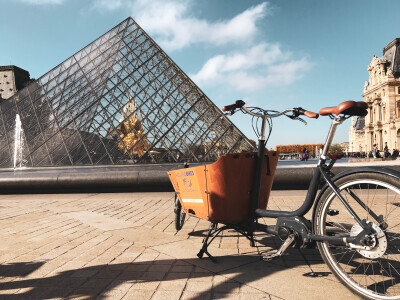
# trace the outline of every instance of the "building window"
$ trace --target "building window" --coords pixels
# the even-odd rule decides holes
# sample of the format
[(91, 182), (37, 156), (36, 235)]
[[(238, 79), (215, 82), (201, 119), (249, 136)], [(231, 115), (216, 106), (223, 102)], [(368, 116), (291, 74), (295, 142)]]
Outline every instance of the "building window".
[(382, 108), (380, 104), (378, 107), (378, 120), (381, 121), (382, 121)]
[(400, 101), (397, 101), (397, 117), (400, 118)]
[(382, 109), (383, 120), (385, 123), (386, 119), (386, 109), (385, 105)]
[(370, 123), (374, 122), (373, 121), (372, 107), (370, 107), (369, 111), (370, 109), (369, 113), (370, 119)]

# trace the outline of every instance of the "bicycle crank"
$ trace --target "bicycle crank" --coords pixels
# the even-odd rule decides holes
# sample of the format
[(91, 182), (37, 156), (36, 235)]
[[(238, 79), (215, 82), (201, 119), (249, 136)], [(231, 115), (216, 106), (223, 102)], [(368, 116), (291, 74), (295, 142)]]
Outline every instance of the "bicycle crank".
[(273, 253), (264, 254), (263, 256), (263, 260), (266, 261), (272, 260), (273, 259), (282, 255), (287, 248), (294, 242), (295, 238), (295, 234), (290, 234), (277, 251)]

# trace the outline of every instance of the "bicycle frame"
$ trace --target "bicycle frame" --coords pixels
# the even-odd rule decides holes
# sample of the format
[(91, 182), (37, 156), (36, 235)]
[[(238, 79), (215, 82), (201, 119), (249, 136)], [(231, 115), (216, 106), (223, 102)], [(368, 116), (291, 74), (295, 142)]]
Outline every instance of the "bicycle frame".
[[(309, 212), (315, 202), (321, 178), (336, 195), (361, 227), (365, 233), (372, 233), (371, 229), (365, 221), (361, 220), (341, 194), (330, 178), (331, 176), (330, 170), (334, 162), (327, 166), (326, 162), (329, 149), (332, 143), (337, 126), (343, 123), (346, 117), (338, 116), (333, 118), (333, 120), (320, 158), (318, 162), (316, 170), (310, 183), (304, 203), (297, 210), (291, 211), (282, 211), (262, 209), (257, 210), (261, 179), (263, 158), (265, 150), (265, 125), (266, 117), (263, 117), (263, 120), (256, 161), (257, 167), (255, 171), (254, 182), (251, 201), (250, 215), (249, 222), (254, 223), (258, 217), (279, 218), (302, 217)], [(312, 233), (307, 236), (310, 240), (327, 241), (343, 243), (356, 243), (358, 239), (356, 236), (343, 238), (344, 237), (319, 236)], [(368, 210), (373, 218), (379, 222), (383, 222), (371, 209), (356, 196), (351, 196), (366, 210)], [(256, 228), (276, 235), (276, 231), (265, 225), (259, 224), (255, 224)], [(246, 108), (243, 109), (248, 112)]]

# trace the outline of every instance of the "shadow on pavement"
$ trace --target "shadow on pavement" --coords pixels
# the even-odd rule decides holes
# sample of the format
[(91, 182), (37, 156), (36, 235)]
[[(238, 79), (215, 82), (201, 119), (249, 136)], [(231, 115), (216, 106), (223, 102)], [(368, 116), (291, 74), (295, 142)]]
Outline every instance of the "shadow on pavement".
[(20, 262), (16, 263), (13, 263), (5, 265), (0, 265), (0, 277), (21, 277), (26, 276), (28, 275), (42, 266), (45, 262)]
[[(109, 290), (116, 289), (120, 285), (127, 282), (136, 284), (154, 282), (159, 282), (179, 279), (212, 277), (213, 273), (205, 269), (198, 270), (195, 266), (199, 264), (199, 258), (181, 260), (177, 259), (134, 262), (130, 263), (98, 265), (61, 272), (53, 276), (38, 278), (17, 278), (27, 275), (44, 264), (43, 262), (35, 263), (25, 263), (6, 265), (0, 265), (3, 276), (13, 277), (18, 276), (14, 281), (0, 283), (0, 290), (14, 292), (20, 291), (16, 294), (2, 294), (0, 299), (18, 299), (41, 298), (39, 299), (74, 297), (106, 297)], [(246, 257), (255, 260), (252, 264), (258, 263), (263, 265), (260, 271), (248, 273), (248, 270), (239, 268), (229, 269), (219, 273), (227, 278), (222, 282), (216, 284), (208, 290), (200, 292), (196, 297), (202, 298), (204, 296), (208, 297), (214, 293), (229, 293), (238, 286), (231, 283), (235, 282), (245, 284), (284, 270), (304, 264), (304, 260), (293, 263), (289, 267), (278, 258), (274, 264), (264, 263), (259, 255), (248, 256), (244, 255), (217, 257), (219, 264), (240, 264)], [(190, 273), (176, 269), (183, 266), (191, 266)], [(209, 260), (205, 258), (201, 260)]]

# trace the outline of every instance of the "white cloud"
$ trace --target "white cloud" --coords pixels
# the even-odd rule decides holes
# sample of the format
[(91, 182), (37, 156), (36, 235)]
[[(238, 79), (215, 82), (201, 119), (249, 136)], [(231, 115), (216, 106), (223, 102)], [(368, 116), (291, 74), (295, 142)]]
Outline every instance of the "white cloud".
[[(203, 86), (221, 84), (225, 87), (230, 86), (237, 90), (252, 91), (272, 86), (288, 85), (301, 78), (310, 69), (311, 63), (305, 58), (295, 58), (295, 54), (282, 50), (281, 45), (264, 42), (255, 43), (260, 27), (259, 21), (264, 18), (271, 11), (267, 2), (250, 7), (229, 19), (214, 21), (199, 18), (195, 13), (194, 0), (93, 0), (93, 8), (97, 10), (106, 11), (124, 10), (130, 12), (132, 16), (145, 31), (155, 38), (162, 48), (168, 51), (181, 49), (188, 46), (207, 47), (208, 52), (214, 46), (226, 45), (230, 47), (232, 53), (221, 55), (216, 55), (209, 59), (197, 73), (191, 76), (194, 81)], [(241, 50), (246, 46), (246, 50)]]
[(46, 5), (50, 4), (51, 5), (55, 5), (62, 4), (64, 0), (19, 0), (22, 2), (27, 4), (36, 5)]
[(209, 85), (224, 84), (238, 90), (256, 90), (264, 88), (268, 86), (277, 86), (288, 85), (301, 78), (310, 68), (311, 64), (306, 58), (294, 59), (290, 52), (283, 52), (278, 44), (273, 44), (261, 43), (244, 52), (235, 52), (225, 55), (218, 55), (211, 58), (206, 62), (199, 72), (190, 76), (196, 83), (203, 85)]
[(179, 0), (174, 1), (170, 0), (120, 0), (114, 1), (98, 0), (93, 3), (93, 7), (99, 10), (106, 10), (110, 11), (123, 8), (131, 12), (134, 19), (148, 32), (156, 37), (159, 44), (164, 48), (168, 50), (174, 50), (198, 43), (205, 43), (215, 45), (222, 45), (230, 43), (242, 43), (252, 38), (257, 32), (257, 22), (266, 15), (268, 7), (266, 2), (250, 8), (235, 16), (231, 19), (213, 22), (204, 19), (200, 19), (193, 15), (191, 8), (193, 2), (189, 1)]

